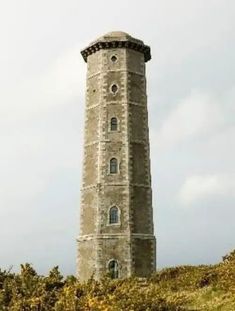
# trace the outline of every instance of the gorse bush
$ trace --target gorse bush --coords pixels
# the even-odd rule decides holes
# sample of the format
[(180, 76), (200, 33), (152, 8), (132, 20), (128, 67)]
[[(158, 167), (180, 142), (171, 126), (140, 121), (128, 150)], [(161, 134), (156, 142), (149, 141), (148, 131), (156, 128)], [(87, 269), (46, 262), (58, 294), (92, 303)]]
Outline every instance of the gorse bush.
[(29, 264), (21, 265), (21, 269), (19, 275), (9, 271), (0, 271), (0, 311), (8, 310), (11, 311), (48, 311), (52, 310), (57, 311), (68, 311), (87, 310), (97, 311), (101, 310), (106, 311), (148, 311), (152, 310), (156, 311), (211, 310), (216, 310), (235, 311), (235, 250), (233, 252), (223, 257), (223, 261), (219, 264), (212, 266), (200, 265), (202, 266), (182, 266), (164, 269), (155, 273), (148, 280), (140, 280), (137, 278), (131, 278), (123, 280), (112, 280), (108, 277), (104, 278), (99, 282), (92, 278), (85, 283), (81, 283), (73, 276), (67, 276), (65, 279), (61, 274), (57, 266), (52, 269), (47, 276), (41, 276), (37, 274), (33, 267)]

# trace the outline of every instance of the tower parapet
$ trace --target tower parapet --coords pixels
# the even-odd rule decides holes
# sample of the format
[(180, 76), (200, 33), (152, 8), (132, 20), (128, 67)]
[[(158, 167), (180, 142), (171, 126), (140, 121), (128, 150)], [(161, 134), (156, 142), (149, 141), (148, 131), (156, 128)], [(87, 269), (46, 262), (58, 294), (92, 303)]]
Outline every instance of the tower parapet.
[(87, 47), (81, 51), (81, 53), (86, 63), (87, 61), (87, 57), (92, 54), (102, 49), (122, 48), (126, 48), (138, 51), (144, 54), (145, 62), (149, 61), (151, 59), (150, 48), (150, 47), (144, 44), (143, 41), (134, 38), (125, 32), (115, 31), (116, 32), (111, 32), (99, 38), (93, 42)]

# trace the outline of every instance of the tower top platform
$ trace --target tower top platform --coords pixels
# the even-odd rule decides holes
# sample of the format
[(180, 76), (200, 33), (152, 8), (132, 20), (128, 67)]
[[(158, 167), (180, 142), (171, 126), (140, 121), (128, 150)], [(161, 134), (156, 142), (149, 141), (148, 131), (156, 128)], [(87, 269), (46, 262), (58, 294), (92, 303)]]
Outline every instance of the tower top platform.
[(144, 54), (145, 60), (145, 62), (150, 61), (151, 57), (150, 47), (144, 44), (144, 42), (140, 40), (133, 37), (127, 33), (120, 31), (114, 31), (106, 34), (100, 37), (96, 40), (90, 43), (86, 48), (81, 51), (81, 53), (86, 63), (87, 61), (87, 57), (92, 54), (102, 49), (122, 48), (126, 48), (138, 51)]

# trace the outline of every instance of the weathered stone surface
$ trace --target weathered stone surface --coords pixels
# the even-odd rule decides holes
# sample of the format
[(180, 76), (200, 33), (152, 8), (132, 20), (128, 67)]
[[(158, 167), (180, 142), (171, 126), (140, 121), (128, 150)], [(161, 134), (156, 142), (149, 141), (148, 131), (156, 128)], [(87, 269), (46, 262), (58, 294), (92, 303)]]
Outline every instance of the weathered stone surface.
[[(153, 231), (152, 202), (149, 150), (147, 98), (146, 93), (145, 64), (150, 58), (150, 48), (141, 41), (123, 32), (112, 32), (98, 39), (81, 52), (88, 65), (86, 99), (86, 111), (83, 174), (81, 197), (80, 235), (78, 241), (77, 273), (80, 280), (86, 280), (92, 275), (98, 279), (109, 272), (109, 265), (111, 261), (116, 260), (119, 278), (123, 278), (133, 275), (144, 277), (152, 273), (156, 267), (156, 244)], [(116, 174), (110, 172), (110, 160), (113, 158), (117, 159), (118, 164)], [(113, 224), (110, 220), (110, 210), (113, 206), (117, 207), (118, 215)], [(111, 130), (111, 118), (116, 118), (117, 124), (116, 130)]]

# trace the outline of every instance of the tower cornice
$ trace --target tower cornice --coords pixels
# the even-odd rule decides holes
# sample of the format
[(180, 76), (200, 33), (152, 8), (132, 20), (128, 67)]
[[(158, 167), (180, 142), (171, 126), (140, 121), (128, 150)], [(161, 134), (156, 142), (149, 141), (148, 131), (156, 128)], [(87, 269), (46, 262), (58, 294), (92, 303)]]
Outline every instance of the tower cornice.
[(86, 63), (87, 61), (87, 57), (92, 54), (102, 49), (124, 48), (132, 49), (133, 50), (143, 53), (144, 55), (145, 62), (149, 61), (151, 58), (151, 53), (150, 48), (147, 44), (146, 46), (143, 41), (136, 39), (125, 33), (121, 32), (111, 32), (93, 42), (87, 47), (81, 51), (81, 53)]

